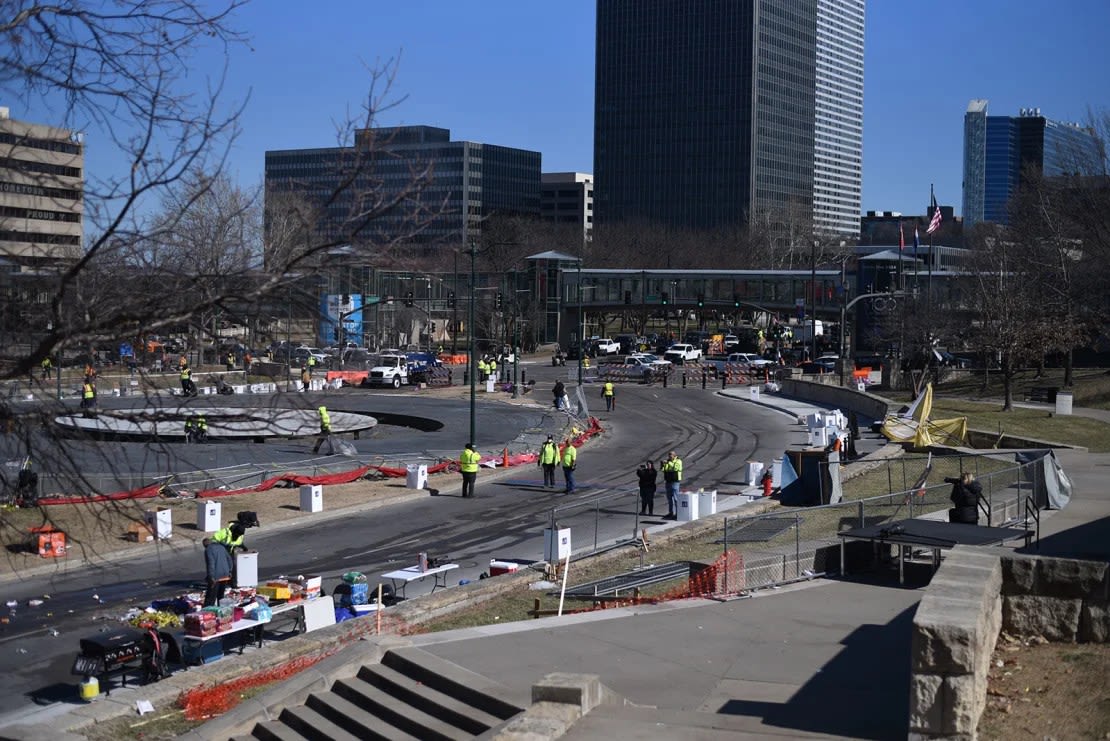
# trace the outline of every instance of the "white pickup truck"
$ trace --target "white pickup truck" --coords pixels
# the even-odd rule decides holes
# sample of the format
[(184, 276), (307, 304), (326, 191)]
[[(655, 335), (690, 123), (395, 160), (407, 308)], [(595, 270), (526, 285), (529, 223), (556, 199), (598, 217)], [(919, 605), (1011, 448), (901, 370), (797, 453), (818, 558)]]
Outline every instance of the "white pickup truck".
[(699, 360), (702, 355), (701, 349), (691, 344), (678, 343), (673, 345), (664, 352), (663, 358), (675, 364), (682, 364), (686, 362)]
[(602, 338), (595, 341), (598, 355), (612, 355), (620, 352), (620, 344), (612, 339), (606, 338)]

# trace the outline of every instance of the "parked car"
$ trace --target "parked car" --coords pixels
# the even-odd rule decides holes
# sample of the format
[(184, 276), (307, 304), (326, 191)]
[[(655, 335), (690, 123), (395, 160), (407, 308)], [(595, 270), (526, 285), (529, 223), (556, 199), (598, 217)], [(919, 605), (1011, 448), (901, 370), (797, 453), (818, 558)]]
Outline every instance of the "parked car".
[(800, 369), (803, 374), (823, 374), (833, 372), (834, 366), (824, 362), (814, 361), (800, 363), (796, 367)]

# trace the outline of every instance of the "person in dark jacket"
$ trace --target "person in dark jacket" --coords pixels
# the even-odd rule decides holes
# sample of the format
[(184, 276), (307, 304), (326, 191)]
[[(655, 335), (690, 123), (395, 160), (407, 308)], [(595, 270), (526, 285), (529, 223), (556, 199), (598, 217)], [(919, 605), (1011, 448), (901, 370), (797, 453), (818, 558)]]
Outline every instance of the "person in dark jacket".
[(206, 588), (204, 602), (204, 607), (217, 606), (219, 601), (224, 595), (226, 588), (231, 580), (232, 570), (232, 561), (230, 553), (227, 547), (211, 538), (205, 538), (203, 542), (205, 553), (206, 575)]
[(979, 511), (978, 507), (982, 492), (981, 486), (970, 472), (964, 472), (959, 478), (949, 477), (944, 480), (953, 485), (950, 498), (954, 506), (949, 512), (949, 521), (955, 523), (978, 524)]
[(557, 380), (553, 388), (554, 403), (555, 409), (562, 409), (563, 399), (565, 393), (565, 386), (561, 380)]
[(658, 472), (651, 460), (647, 460), (636, 470), (639, 483), (639, 491), (641, 502), (640, 515), (654, 515), (654, 500), (657, 489)]

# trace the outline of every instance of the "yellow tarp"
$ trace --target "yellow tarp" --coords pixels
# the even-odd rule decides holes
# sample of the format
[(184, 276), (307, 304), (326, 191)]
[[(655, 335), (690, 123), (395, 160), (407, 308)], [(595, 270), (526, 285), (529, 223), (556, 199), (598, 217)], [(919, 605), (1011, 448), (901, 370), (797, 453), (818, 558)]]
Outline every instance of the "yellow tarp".
[(881, 428), (882, 434), (894, 442), (911, 442), (915, 448), (924, 448), (932, 445), (959, 446), (967, 444), (967, 417), (938, 420), (931, 419), (932, 403), (933, 396), (931, 384), (927, 384), (921, 395), (916, 399), (907, 412), (901, 415), (888, 415)]

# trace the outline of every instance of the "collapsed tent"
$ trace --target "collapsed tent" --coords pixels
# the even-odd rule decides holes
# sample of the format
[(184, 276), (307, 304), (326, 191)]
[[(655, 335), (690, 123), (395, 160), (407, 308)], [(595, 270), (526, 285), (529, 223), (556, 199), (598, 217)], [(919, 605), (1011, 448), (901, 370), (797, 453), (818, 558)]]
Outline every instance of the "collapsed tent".
[(1015, 459), (1019, 464), (1040, 463), (1031, 467), (1023, 466), (1023, 478), (1030, 482), (1034, 504), (1039, 509), (1063, 509), (1071, 499), (1072, 485), (1052, 450), (1039, 450), (1015, 453)]
[(905, 412), (887, 415), (881, 427), (882, 434), (893, 442), (910, 443), (916, 448), (925, 448), (935, 445), (955, 447), (968, 445), (967, 417), (944, 419), (931, 419), (933, 399), (932, 384), (927, 384), (924, 390)]

